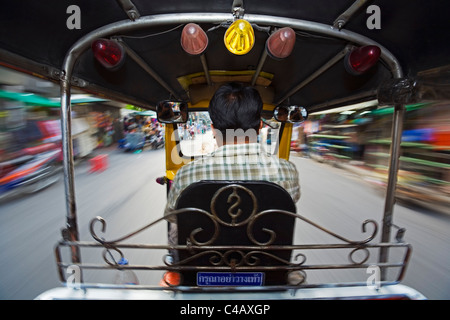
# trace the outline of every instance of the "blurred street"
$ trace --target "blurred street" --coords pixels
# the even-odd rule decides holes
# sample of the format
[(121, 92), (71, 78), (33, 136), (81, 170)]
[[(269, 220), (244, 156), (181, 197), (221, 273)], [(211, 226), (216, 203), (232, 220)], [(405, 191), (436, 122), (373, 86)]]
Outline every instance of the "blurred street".
[[(75, 184), (76, 188), (78, 220), (81, 240), (92, 241), (89, 231), (89, 221), (96, 216), (102, 216), (107, 222), (106, 239), (117, 239), (162, 216), (165, 204), (166, 188), (155, 183), (156, 178), (164, 175), (164, 150), (145, 150), (139, 153), (126, 152), (112, 146), (94, 151), (108, 156), (107, 170), (100, 172), (90, 172), (89, 161), (85, 160), (77, 163)], [(60, 237), (60, 230), (64, 227), (66, 213), (63, 182), (61, 178), (57, 183), (39, 192), (0, 204), (0, 251), (2, 255), (0, 262), (0, 299), (32, 299), (44, 291), (59, 285), (53, 249)], [(298, 167), (302, 188), (302, 196), (298, 204), (298, 213), (332, 231), (352, 239), (362, 239), (368, 236), (361, 231), (362, 222), (369, 218), (381, 221), (384, 204), (383, 198), (379, 192), (353, 172), (293, 155), (290, 160)], [(413, 254), (403, 284), (411, 286), (431, 299), (450, 299), (450, 256), (448, 248), (450, 241), (450, 216), (415, 207), (396, 205), (394, 213), (394, 224), (406, 228), (405, 241), (413, 245)], [(296, 243), (319, 243), (329, 240), (320, 233), (310, 231), (299, 223), (296, 227)], [(154, 243), (165, 243), (165, 229), (161, 228), (149, 233), (139, 235), (136, 240)], [(130, 257), (131, 262), (142, 263), (161, 257), (140, 257), (135, 255)], [(158, 283), (158, 276), (150, 281)], [(140, 277), (141, 283), (148, 281)], [(327, 281), (334, 281), (331, 276)]]

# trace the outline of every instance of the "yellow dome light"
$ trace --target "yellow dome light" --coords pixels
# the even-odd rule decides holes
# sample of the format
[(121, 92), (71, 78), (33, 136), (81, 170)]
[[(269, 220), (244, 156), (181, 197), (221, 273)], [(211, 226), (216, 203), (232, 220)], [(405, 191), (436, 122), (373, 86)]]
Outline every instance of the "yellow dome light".
[(238, 55), (243, 55), (249, 52), (252, 48), (255, 40), (254, 35), (254, 31), (251, 25), (247, 20), (239, 19), (232, 23), (225, 33), (224, 40), (225, 45), (228, 50), (232, 53)]

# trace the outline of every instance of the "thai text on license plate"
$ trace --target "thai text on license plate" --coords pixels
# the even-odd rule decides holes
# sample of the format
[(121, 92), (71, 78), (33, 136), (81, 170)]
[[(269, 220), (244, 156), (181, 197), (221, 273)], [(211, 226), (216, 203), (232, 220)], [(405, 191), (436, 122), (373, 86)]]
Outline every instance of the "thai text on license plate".
[(264, 282), (264, 273), (260, 272), (242, 272), (230, 273), (208, 272), (198, 272), (197, 275), (197, 285), (200, 286), (262, 286)]

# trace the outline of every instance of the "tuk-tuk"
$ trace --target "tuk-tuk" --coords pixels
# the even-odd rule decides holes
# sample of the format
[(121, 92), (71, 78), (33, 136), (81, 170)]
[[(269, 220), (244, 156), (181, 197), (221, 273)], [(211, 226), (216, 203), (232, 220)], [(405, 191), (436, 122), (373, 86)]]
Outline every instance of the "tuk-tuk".
[[(61, 88), (61, 117), (66, 206), (66, 224), (55, 250), (56, 263), (63, 286), (43, 293), (37, 299), (228, 299), (425, 299), (421, 293), (400, 283), (404, 277), (413, 249), (403, 240), (404, 229), (395, 226), (393, 216), (405, 104), (448, 98), (449, 35), (448, 2), (395, 0), (283, 1), (233, 0), (209, 1), (203, 0), (154, 2), (133, 0), (55, 1), (50, 7), (40, 2), (25, 0), (4, 3), (0, 16), (0, 65), (59, 83)], [(185, 228), (177, 244), (132, 243), (133, 236), (168, 222), (164, 216), (124, 235), (108, 240), (99, 234), (106, 230), (106, 220), (93, 214), (89, 229), (93, 239), (83, 240), (79, 237), (74, 179), (74, 167), (71, 131), (71, 89), (75, 88), (103, 98), (119, 101), (158, 112), (158, 118), (165, 126), (166, 174), (158, 181), (167, 185), (167, 192), (179, 168), (211, 151), (189, 153), (181, 146), (190, 140), (183, 137), (188, 114), (207, 111), (210, 99), (220, 84), (238, 81), (257, 89), (263, 100), (263, 119), (269, 129), (264, 140), (276, 157), (289, 160), (293, 127), (313, 113), (377, 99), (379, 105), (394, 105), (391, 149), (383, 219), (361, 221), (363, 237), (352, 240), (303, 216), (301, 208), (283, 205), (283, 191), (268, 185), (263, 181), (203, 181), (196, 192), (185, 198), (186, 205), (171, 213)], [(152, 285), (89, 283), (83, 282), (83, 273), (93, 269), (130, 271), (166, 272), (161, 283)], [(344, 270), (367, 270), (361, 282), (308, 284), (308, 273), (312, 270)], [(302, 223), (330, 236), (336, 242), (324, 244), (292, 244), (293, 225)], [(136, 265), (123, 263), (127, 250), (142, 250), (145, 255), (164, 252), (162, 263), (155, 265)], [(245, 219), (229, 221), (219, 215), (218, 211), (231, 212), (229, 194), (247, 203), (242, 208), (255, 204)], [(310, 251), (339, 251), (348, 261), (334, 264), (308, 261)], [(82, 250), (102, 249), (102, 264), (83, 261)], [(397, 271), (394, 279), (387, 279), (390, 268)], [(392, 262), (392, 251), (400, 251), (398, 260)], [(291, 227), (289, 232), (277, 229), (277, 225)], [(202, 124), (207, 125), (209, 120), (197, 114)], [(173, 260), (172, 252), (177, 252), (179, 259)], [(203, 207), (195, 206), (201, 200)]]

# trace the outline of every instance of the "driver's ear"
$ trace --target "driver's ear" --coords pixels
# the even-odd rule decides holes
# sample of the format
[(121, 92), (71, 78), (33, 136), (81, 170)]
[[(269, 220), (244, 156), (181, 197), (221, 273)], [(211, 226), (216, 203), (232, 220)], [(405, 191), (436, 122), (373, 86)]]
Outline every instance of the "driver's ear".
[(262, 120), (260, 120), (260, 124), (258, 129), (256, 133), (259, 134), (261, 130), (262, 129), (264, 124)]
[(221, 131), (215, 129), (212, 123), (211, 124), (211, 128), (213, 135), (213, 136), (215, 139), (218, 147), (221, 147), (224, 143), (223, 136)]

